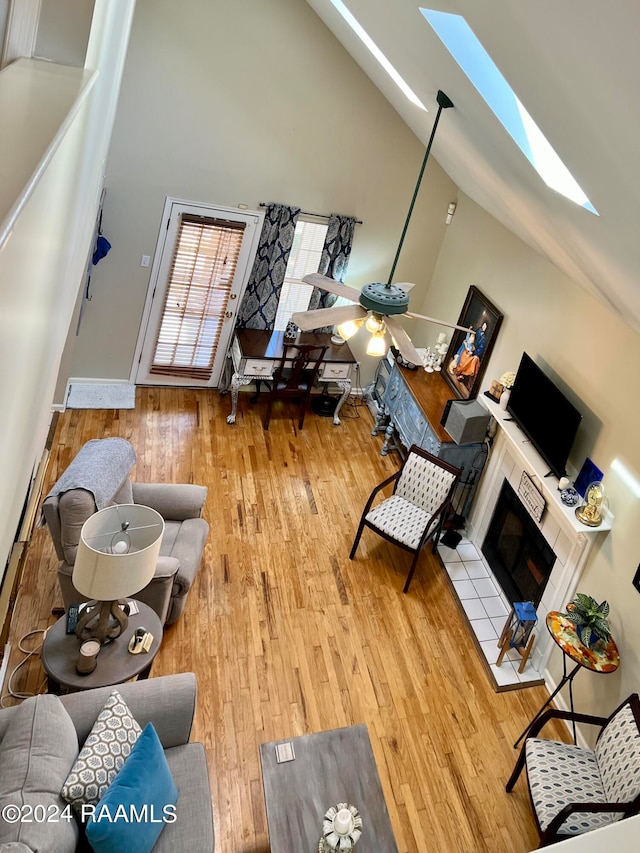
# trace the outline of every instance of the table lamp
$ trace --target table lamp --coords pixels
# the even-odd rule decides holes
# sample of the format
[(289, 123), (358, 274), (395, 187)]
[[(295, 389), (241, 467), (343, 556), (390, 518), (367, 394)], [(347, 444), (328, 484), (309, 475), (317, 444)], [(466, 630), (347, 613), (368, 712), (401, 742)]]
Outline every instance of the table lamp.
[(83, 524), (72, 577), (74, 587), (90, 600), (80, 612), (75, 634), (82, 640), (94, 639), (101, 643), (119, 636), (126, 627), (128, 620), (128, 606), (125, 600), (144, 588), (153, 577), (165, 527), (163, 518), (156, 510), (142, 505), (124, 504), (108, 507), (95, 513)]

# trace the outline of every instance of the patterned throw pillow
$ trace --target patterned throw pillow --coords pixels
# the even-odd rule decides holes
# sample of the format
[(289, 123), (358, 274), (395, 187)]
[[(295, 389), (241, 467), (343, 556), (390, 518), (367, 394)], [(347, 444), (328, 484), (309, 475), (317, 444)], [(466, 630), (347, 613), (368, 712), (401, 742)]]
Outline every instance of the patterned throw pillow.
[(114, 690), (100, 713), (71, 770), (63, 786), (61, 796), (76, 809), (80, 810), (82, 804), (97, 804), (123, 765), (141, 732), (140, 728), (118, 691)]

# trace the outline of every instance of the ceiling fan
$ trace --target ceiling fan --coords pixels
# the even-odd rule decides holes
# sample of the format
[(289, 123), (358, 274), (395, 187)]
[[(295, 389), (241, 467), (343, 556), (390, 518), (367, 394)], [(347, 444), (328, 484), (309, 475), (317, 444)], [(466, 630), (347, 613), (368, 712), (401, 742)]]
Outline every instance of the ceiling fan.
[(438, 110), (393, 264), (386, 284), (380, 282), (366, 284), (359, 293), (352, 288), (319, 273), (307, 274), (302, 281), (332, 294), (349, 300), (352, 304), (338, 307), (322, 308), (292, 314), (292, 321), (304, 332), (330, 325), (337, 326), (341, 337), (347, 339), (364, 323), (373, 336), (367, 348), (367, 354), (384, 356), (386, 346), (384, 339), (385, 331), (389, 332), (402, 356), (408, 363), (421, 364), (421, 357), (405, 331), (396, 318), (401, 315), (434, 323), (467, 332), (467, 328), (451, 323), (408, 311), (409, 301), (408, 290), (413, 286), (408, 283), (392, 283), (393, 277), (442, 110), (453, 107), (453, 103), (441, 89), (437, 94)]

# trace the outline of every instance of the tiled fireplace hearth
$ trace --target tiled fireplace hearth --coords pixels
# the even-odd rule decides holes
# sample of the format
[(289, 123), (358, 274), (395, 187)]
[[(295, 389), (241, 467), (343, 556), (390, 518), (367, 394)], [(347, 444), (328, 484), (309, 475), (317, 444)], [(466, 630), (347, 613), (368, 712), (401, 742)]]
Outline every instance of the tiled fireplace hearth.
[[(547, 466), (515, 424), (505, 420), (508, 416), (500, 407), (482, 398), (498, 425), (491, 453), (466, 526), (466, 536), (455, 550), (439, 544), (438, 550), (497, 688), (501, 690), (539, 683), (544, 679), (548, 661), (555, 646), (545, 626), (545, 615), (552, 610), (562, 610), (575, 592), (593, 542), (611, 528), (613, 517), (608, 515), (599, 529), (587, 528), (576, 519), (574, 510), (562, 504), (555, 476), (545, 477)], [(538, 623), (535, 628), (536, 638), (531, 656), (522, 674), (517, 672), (521, 657), (512, 649), (499, 668), (494, 665), (498, 654), (497, 641), (510, 609), (512, 600), (531, 600), (537, 605)], [(526, 507), (527, 497), (522, 495), (523, 471), (542, 495), (545, 505), (540, 521), (535, 520)], [(512, 558), (513, 549), (510, 537), (520, 554), (523, 537), (531, 541), (523, 556)], [(504, 579), (505, 564), (507, 570), (513, 567), (514, 582)], [(490, 548), (486, 543), (487, 538), (497, 540)], [(508, 505), (504, 510), (505, 493)], [(496, 513), (501, 493), (503, 497)]]

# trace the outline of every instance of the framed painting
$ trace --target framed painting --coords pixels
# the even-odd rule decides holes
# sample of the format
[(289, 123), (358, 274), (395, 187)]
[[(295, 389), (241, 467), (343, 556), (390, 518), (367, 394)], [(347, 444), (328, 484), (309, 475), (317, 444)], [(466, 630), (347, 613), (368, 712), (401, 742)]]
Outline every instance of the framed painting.
[(477, 287), (471, 286), (456, 324), (469, 328), (468, 332), (456, 330), (453, 335), (444, 361), (443, 376), (460, 399), (471, 399), (477, 396), (480, 386), (503, 316), (497, 309), (481, 292)]

